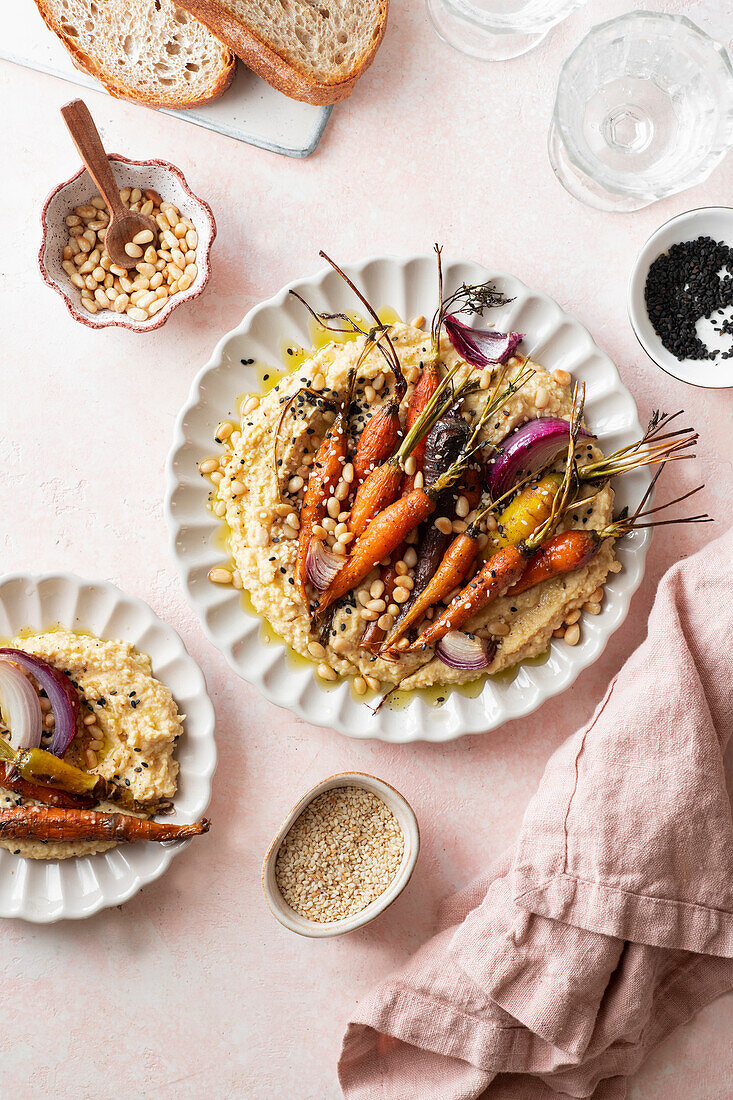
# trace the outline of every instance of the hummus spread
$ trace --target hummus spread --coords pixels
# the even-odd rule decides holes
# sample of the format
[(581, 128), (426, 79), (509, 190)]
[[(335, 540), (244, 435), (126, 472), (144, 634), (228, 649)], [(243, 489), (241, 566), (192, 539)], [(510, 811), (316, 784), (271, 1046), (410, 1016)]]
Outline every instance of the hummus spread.
[[(144, 801), (173, 798), (177, 785), (178, 765), (173, 755), (182, 730), (182, 719), (170, 691), (153, 676), (150, 658), (126, 642), (100, 639), (92, 635), (58, 629), (34, 634), (24, 633), (7, 644), (43, 659), (69, 675), (79, 694), (82, 718), (93, 714), (97, 721), (90, 725), (81, 725), (63, 758), (71, 764), (127, 787), (136, 800)], [(80, 841), (0, 840), (0, 845), (28, 858), (63, 858), (93, 854), (115, 846), (114, 842)], [(24, 801), (18, 794), (0, 788), (0, 806), (10, 806)], [(120, 807), (102, 802), (97, 809), (120, 813)]]
[[(235, 580), (249, 593), (253, 607), (296, 652), (341, 676), (368, 677), (386, 689), (400, 682), (402, 689), (465, 683), (477, 679), (476, 671), (449, 668), (431, 651), (406, 654), (388, 661), (359, 647), (370, 586), (380, 576), (378, 567), (337, 608), (324, 654), (318, 649), (320, 623), (312, 623), (293, 583), (298, 531), (288, 513), (299, 513), (310, 466), (334, 413), (308, 393), (301, 393), (285, 414), (279, 435), (277, 431), (285, 400), (306, 387), (336, 399), (345, 392), (348, 369), (357, 364), (364, 347), (364, 336), (320, 348), (256, 402), (250, 396), (240, 426), (228, 437), (212, 499), (215, 513), (226, 519)], [(497, 598), (465, 625), (464, 630), (498, 641), (495, 657), (486, 672), (490, 675), (544, 652), (569, 613), (581, 607), (604, 582), (613, 561), (613, 546), (607, 541), (589, 565), (510, 598)], [(569, 417), (572, 405), (571, 386), (560, 384), (537, 363), (531, 363), (535, 373), (482, 432), (485, 442), (495, 444), (528, 420), (541, 416)], [(352, 427), (357, 437), (367, 419), (394, 396), (394, 379), (379, 351), (374, 348), (359, 366)], [(430, 349), (428, 333), (411, 325), (395, 323), (390, 332), (405, 374), (412, 382), (402, 403), (403, 411)], [(580, 513), (569, 512), (563, 525), (599, 529), (612, 520), (614, 492), (606, 485)], [(441, 359), (446, 370), (461, 359), (444, 336)], [(481, 408), (488, 394), (484, 389), (464, 400), (463, 411)], [(600, 450), (583, 441), (583, 457), (600, 458)], [(519, 368), (521, 359), (509, 363)]]

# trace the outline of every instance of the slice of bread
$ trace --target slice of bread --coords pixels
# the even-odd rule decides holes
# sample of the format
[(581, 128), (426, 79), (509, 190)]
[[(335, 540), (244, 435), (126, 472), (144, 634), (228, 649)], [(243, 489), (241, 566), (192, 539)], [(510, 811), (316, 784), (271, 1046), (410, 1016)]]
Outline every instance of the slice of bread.
[(148, 106), (180, 109), (196, 106), (220, 95), (231, 82), (236, 61), (229, 49), (189, 14), (170, 0), (69, 0), (35, 0), (45, 22), (63, 42), (77, 67), (100, 81), (112, 95), (142, 103)]
[(388, 0), (179, 0), (180, 4), (227, 44), (253, 71), (288, 96), (317, 105), (330, 104), (349, 97), (359, 77), (371, 63), (381, 42), (386, 27)]

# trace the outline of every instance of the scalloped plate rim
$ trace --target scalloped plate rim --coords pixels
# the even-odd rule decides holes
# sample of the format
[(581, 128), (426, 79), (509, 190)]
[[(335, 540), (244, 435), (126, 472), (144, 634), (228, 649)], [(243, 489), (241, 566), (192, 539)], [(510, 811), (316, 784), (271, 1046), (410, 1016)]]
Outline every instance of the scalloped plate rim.
[[(443, 743), (469, 734), (485, 733), (532, 713), (549, 699), (560, 695), (570, 687), (581, 673), (601, 656), (611, 636), (626, 619), (633, 596), (643, 579), (651, 532), (644, 530), (636, 539), (634, 550), (635, 569), (626, 568), (611, 578), (621, 589), (623, 604), (612, 621), (606, 620), (606, 629), (588, 652), (574, 648), (567, 668), (553, 689), (540, 692), (541, 698), (528, 698), (525, 705), (500, 701), (501, 715), (483, 724), (473, 721), (454, 723), (448, 732), (437, 727), (402, 736), (387, 735), (383, 729), (369, 728), (367, 719), (362, 733), (323, 718), (300, 704), (299, 699), (284, 705), (260, 678), (246, 675), (236, 660), (233, 649), (243, 635), (260, 628), (260, 617), (243, 615), (246, 627), (233, 641), (225, 642), (208, 625), (206, 613), (212, 605), (211, 600), (201, 601), (189, 586), (186, 563), (178, 551), (178, 538), (184, 521), (174, 510), (173, 503), (177, 490), (184, 485), (176, 471), (176, 461), (191, 441), (184, 430), (185, 419), (202, 403), (205, 379), (226, 365), (222, 353), (230, 340), (247, 335), (257, 317), (268, 309), (282, 309), (292, 288), (322, 287), (323, 281), (335, 273), (330, 267), (322, 267), (316, 273), (292, 279), (273, 295), (252, 307), (238, 324), (219, 339), (208, 361), (193, 378), (187, 399), (176, 418), (173, 442), (166, 461), (165, 513), (169, 531), (169, 547), (176, 564), (189, 604), (196, 613), (205, 635), (225, 657), (238, 676), (254, 686), (267, 700), (315, 726), (337, 730), (346, 736), (361, 740), (371, 739), (410, 744), (420, 741)], [(512, 281), (524, 299), (533, 298), (549, 305), (557, 314), (558, 320), (571, 326), (578, 338), (587, 341), (587, 356), (596, 355), (601, 358), (613, 381), (613, 391), (629, 401), (634, 414), (631, 422), (622, 429), (640, 435), (642, 430), (634, 398), (622, 381), (615, 363), (596, 343), (588, 329), (547, 294), (531, 288), (510, 272), (493, 270), (473, 260), (447, 259), (443, 256), (444, 273), (456, 266), (471, 266), (479, 270), (483, 279)], [(377, 264), (397, 265), (402, 270), (416, 263), (435, 260), (426, 254), (414, 253), (406, 256), (376, 254), (356, 263), (343, 263), (344, 272), (356, 280), (367, 269)], [(220, 526), (203, 511), (194, 521), (215, 530)], [(277, 642), (278, 660), (285, 660), (286, 649)], [(280, 360), (277, 347), (271, 347), (274, 362)], [(215, 558), (212, 553), (210, 565), (219, 564), (221, 555)], [(351, 699), (346, 702), (353, 707), (364, 706)], [(342, 308), (352, 308), (355, 303), (350, 299)], [(269, 342), (279, 343), (278, 333)], [(531, 665), (522, 667), (531, 674)]]

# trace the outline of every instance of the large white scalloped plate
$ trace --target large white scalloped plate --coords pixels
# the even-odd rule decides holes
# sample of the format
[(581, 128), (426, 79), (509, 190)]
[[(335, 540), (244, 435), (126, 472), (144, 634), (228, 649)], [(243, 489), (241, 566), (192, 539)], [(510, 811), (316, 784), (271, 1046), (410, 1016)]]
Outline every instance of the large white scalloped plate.
[[(125, 594), (106, 581), (88, 581), (63, 572), (38, 576), (11, 574), (0, 578), (0, 637), (12, 636), (25, 627), (41, 630), (57, 623), (66, 628), (91, 632), (102, 638), (126, 640), (151, 657), (154, 675), (171, 690), (181, 713), (187, 715), (177, 753), (180, 771), (174, 814), (165, 820), (183, 824), (199, 819), (210, 802), (212, 777), (217, 761), (214, 737), (214, 713), (202, 671), (189, 655), (177, 633), (159, 619), (143, 601)], [(27, 860), (0, 848), (0, 916), (45, 923), (70, 918), (85, 918), (103, 908), (118, 905), (164, 873), (174, 856), (180, 853), (191, 841), (163, 843), (137, 842), (91, 856), (61, 860)]]
[[(581, 643), (573, 648), (553, 642), (549, 660), (542, 666), (523, 666), (512, 683), (487, 681), (480, 695), (471, 699), (454, 690), (440, 708), (431, 706), (417, 694), (403, 710), (381, 709), (375, 716), (353, 696), (346, 682), (329, 691), (320, 687), (309, 669), (292, 665), (283, 646), (261, 642), (260, 621), (244, 612), (237, 591), (209, 583), (208, 570), (222, 561), (217, 522), (206, 507), (210, 485), (198, 474), (197, 461), (211, 452), (215, 425), (233, 412), (236, 394), (259, 388), (254, 370), (240, 361), (247, 358), (280, 366), (283, 342), (309, 346), (308, 314), (287, 291), (295, 287), (317, 311), (335, 312), (358, 307), (345, 283), (330, 268), (296, 281), (254, 309), (218, 343), (211, 359), (195, 378), (189, 399), (179, 416), (167, 469), (166, 511), (172, 538), (172, 548), (188, 597), (211, 641), (222, 651), (235, 671), (272, 701), (316, 725), (332, 727), (349, 736), (397, 742), (449, 740), (463, 734), (490, 730), (533, 711), (545, 700), (565, 690), (602, 652), (611, 634), (624, 621), (632, 596), (642, 579), (650, 532), (635, 533), (617, 546), (624, 571), (609, 576), (602, 614), (584, 618)], [(607, 453), (638, 438), (642, 431), (635, 405), (610, 358), (597, 347), (587, 330), (544, 294), (530, 289), (510, 274), (492, 271), (472, 262), (444, 262), (445, 287), (490, 280), (515, 300), (489, 316), (498, 329), (515, 329), (527, 334), (522, 348), (548, 369), (563, 368), (587, 384), (586, 419)], [(430, 316), (436, 305), (435, 257), (417, 256), (405, 259), (381, 256), (346, 268), (348, 274), (377, 307), (392, 306), (405, 320), (421, 313)], [(645, 472), (635, 472), (616, 485), (620, 507), (638, 501), (650, 481)]]

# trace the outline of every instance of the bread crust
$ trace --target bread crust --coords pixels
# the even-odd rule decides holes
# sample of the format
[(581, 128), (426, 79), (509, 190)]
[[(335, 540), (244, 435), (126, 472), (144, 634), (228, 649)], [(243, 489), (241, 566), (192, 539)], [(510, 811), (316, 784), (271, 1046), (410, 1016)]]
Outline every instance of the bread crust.
[(229, 48), (225, 65), (211, 90), (210, 94), (188, 98), (174, 94), (156, 99), (152, 99), (142, 96), (123, 81), (113, 79), (107, 70), (94, 58), (79, 48), (72, 37), (65, 34), (46, 0), (35, 0), (36, 5), (45, 23), (61, 41), (67, 50), (74, 64), (79, 70), (100, 81), (112, 96), (139, 103), (152, 108), (187, 109), (202, 105), (222, 95), (230, 85), (235, 72), (236, 58)]
[(379, 34), (370, 50), (360, 61), (358, 66), (347, 79), (333, 82), (315, 80), (298, 69), (228, 12), (215, 0), (177, 0), (178, 5), (202, 23), (260, 77), (288, 97), (319, 106), (330, 105), (348, 98), (352, 93), (359, 78), (371, 64), (383, 39), (387, 22), (388, 0), (381, 0), (382, 16), (380, 21)]

